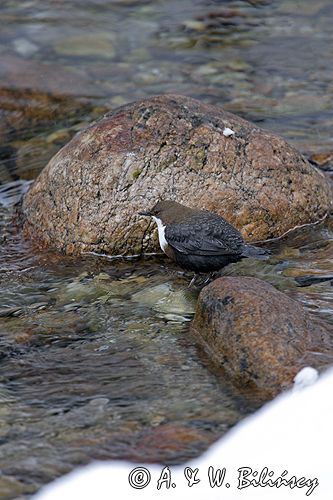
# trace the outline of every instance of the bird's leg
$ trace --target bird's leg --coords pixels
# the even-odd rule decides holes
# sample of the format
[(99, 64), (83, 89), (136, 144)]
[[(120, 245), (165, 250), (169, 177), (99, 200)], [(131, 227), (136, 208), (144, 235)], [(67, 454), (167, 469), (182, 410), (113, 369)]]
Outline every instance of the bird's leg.
[(209, 273), (208, 276), (203, 283), (203, 286), (210, 282), (212, 278), (212, 273)]
[[(212, 277), (212, 273), (209, 273), (207, 277), (205, 277), (204, 281), (199, 281), (199, 282), (198, 286), (201, 288), (211, 281)], [(200, 275), (202, 280), (203, 278), (201, 273), (194, 273), (194, 275), (188, 287), (189, 288), (196, 283), (196, 282), (200, 277)]]
[(188, 286), (188, 288), (192, 288), (191, 287), (195, 282), (197, 278), (197, 274), (195, 272), (194, 275), (191, 280)]

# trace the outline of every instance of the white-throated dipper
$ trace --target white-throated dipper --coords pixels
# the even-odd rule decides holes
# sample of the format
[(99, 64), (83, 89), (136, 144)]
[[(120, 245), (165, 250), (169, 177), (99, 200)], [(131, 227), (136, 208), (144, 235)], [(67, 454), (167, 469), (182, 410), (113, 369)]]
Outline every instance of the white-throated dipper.
[(216, 271), (230, 263), (235, 262), (245, 257), (261, 257), (270, 253), (265, 250), (245, 243), (241, 233), (222, 217), (207, 210), (193, 209), (173, 201), (159, 201), (150, 211), (139, 212), (140, 215), (151, 216), (157, 224), (160, 246), (164, 253), (176, 262), (180, 267), (198, 273)]

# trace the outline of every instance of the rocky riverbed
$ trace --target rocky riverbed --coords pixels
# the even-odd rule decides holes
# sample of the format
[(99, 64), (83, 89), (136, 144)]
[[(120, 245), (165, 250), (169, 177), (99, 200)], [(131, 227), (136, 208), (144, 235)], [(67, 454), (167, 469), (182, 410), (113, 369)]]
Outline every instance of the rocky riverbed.
[[(169, 199), (186, 202), (191, 206), (214, 210), (238, 227), (247, 240), (275, 241), (299, 227), (319, 223), (327, 218), (332, 210), (333, 191), (330, 179), (281, 139), (230, 113), (183, 96), (167, 95), (148, 99), (119, 108), (78, 134), (52, 158), (25, 195), (18, 209), (18, 221), (25, 235), (36, 247), (48, 247), (69, 254), (88, 252), (128, 255), (158, 250), (155, 230), (137, 221), (139, 209), (152, 207), (158, 200)], [(333, 356), (333, 334), (329, 322), (322, 325), (308, 317), (299, 304), (262, 281), (251, 278), (220, 278), (202, 289), (191, 330), (216, 364), (237, 384), (261, 390), (263, 398), (272, 397), (291, 385), (295, 376), (304, 366), (321, 367), (326, 359)], [(180, 296), (170, 290), (170, 297), (165, 299), (166, 287), (156, 286), (146, 292), (134, 294), (140, 302), (155, 300), (159, 305), (161, 293), (166, 309), (174, 303), (180, 310), (183, 304)]]

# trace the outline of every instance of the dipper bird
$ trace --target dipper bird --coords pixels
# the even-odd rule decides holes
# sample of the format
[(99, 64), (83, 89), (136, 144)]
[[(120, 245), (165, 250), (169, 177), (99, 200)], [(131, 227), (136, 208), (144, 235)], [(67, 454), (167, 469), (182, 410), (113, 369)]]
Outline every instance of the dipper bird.
[(245, 257), (261, 257), (270, 253), (263, 249), (245, 243), (241, 233), (222, 217), (208, 210), (192, 209), (174, 201), (159, 201), (150, 211), (139, 212), (140, 215), (151, 216), (157, 224), (160, 247), (166, 255), (172, 259), (181, 267), (196, 273), (216, 271), (230, 263), (235, 262)]

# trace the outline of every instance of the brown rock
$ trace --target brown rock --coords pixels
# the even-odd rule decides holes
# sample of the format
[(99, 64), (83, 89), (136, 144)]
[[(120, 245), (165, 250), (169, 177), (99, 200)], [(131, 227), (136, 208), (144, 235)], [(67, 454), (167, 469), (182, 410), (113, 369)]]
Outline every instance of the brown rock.
[(2, 131), (2, 136), (23, 133), (30, 137), (35, 133), (42, 131), (45, 133), (45, 129), (50, 129), (54, 128), (54, 123), (63, 120), (70, 124), (74, 121), (78, 121), (82, 114), (91, 110), (91, 106), (84, 100), (76, 99), (67, 97), (60, 94), (52, 94), (26, 89), (22, 90), (5, 88), (0, 88), (0, 134)]
[(56, 153), (59, 148), (54, 144), (49, 144), (46, 140), (36, 137), (24, 142), (18, 147), (16, 155), (16, 171), (18, 172), (21, 179), (32, 180), (40, 173), (42, 169), (48, 162), (52, 156)]
[(291, 384), (298, 371), (305, 366), (318, 367), (321, 357), (312, 353), (324, 353), (322, 359), (327, 361), (325, 354), (332, 353), (332, 343), (328, 332), (323, 325), (314, 322), (306, 311), (296, 302), (267, 283), (257, 279), (244, 277), (240, 278), (227, 277), (215, 280), (201, 291), (191, 330), (213, 359), (235, 383), (259, 389), (264, 397), (274, 396)]
[(56, 62), (45, 62), (32, 58), (26, 59), (22, 57), (15, 56), (7, 50), (0, 54), (0, 80), (3, 87), (25, 91), (27, 89), (34, 89), (38, 92), (52, 93), (56, 93), (68, 96), (77, 96), (81, 95), (94, 96), (98, 96), (105, 95), (105, 91), (101, 87), (85, 68), (80, 68), (73, 64), (65, 66)]
[[(169, 95), (156, 97), (119, 108), (75, 136), (48, 164), (25, 197), (22, 208), (25, 234), (41, 245), (51, 246), (67, 253), (79, 253), (85, 251), (103, 251), (116, 254), (134, 253), (155, 250), (157, 246), (153, 224), (137, 216), (138, 210), (152, 206), (159, 198), (171, 198), (185, 204), (215, 211), (237, 226), (248, 241), (260, 240), (280, 235), (297, 225), (315, 221), (325, 215), (331, 205), (331, 188), (323, 173), (314, 168), (292, 147), (283, 140), (236, 116), (214, 106), (204, 104), (187, 97)], [(228, 138), (222, 135), (226, 126), (236, 133)]]
[(319, 166), (324, 170), (332, 170), (333, 164), (333, 151), (325, 151), (327, 152), (323, 152), (315, 153), (310, 156), (310, 160), (314, 163)]
[(139, 433), (135, 449), (130, 458), (139, 461), (145, 460), (147, 462), (167, 462), (175, 459), (179, 461), (179, 456), (183, 459), (197, 455), (199, 451), (206, 449), (208, 444), (212, 443), (217, 437), (213, 432), (197, 429), (190, 426), (186, 426), (175, 423), (166, 423)]
[[(22, 90), (9, 88), (0, 88), (0, 182), (7, 182), (18, 177), (29, 180), (34, 179), (59, 148), (67, 142), (68, 137), (75, 133), (66, 129), (67, 137), (63, 128), (62, 135), (58, 131), (54, 132), (55, 127), (59, 128), (59, 123), (65, 122), (67, 128), (82, 121), (83, 115), (96, 115), (93, 108), (86, 99), (72, 98), (58, 94), (52, 94), (26, 89)], [(45, 137), (46, 132), (51, 132), (50, 137)]]

